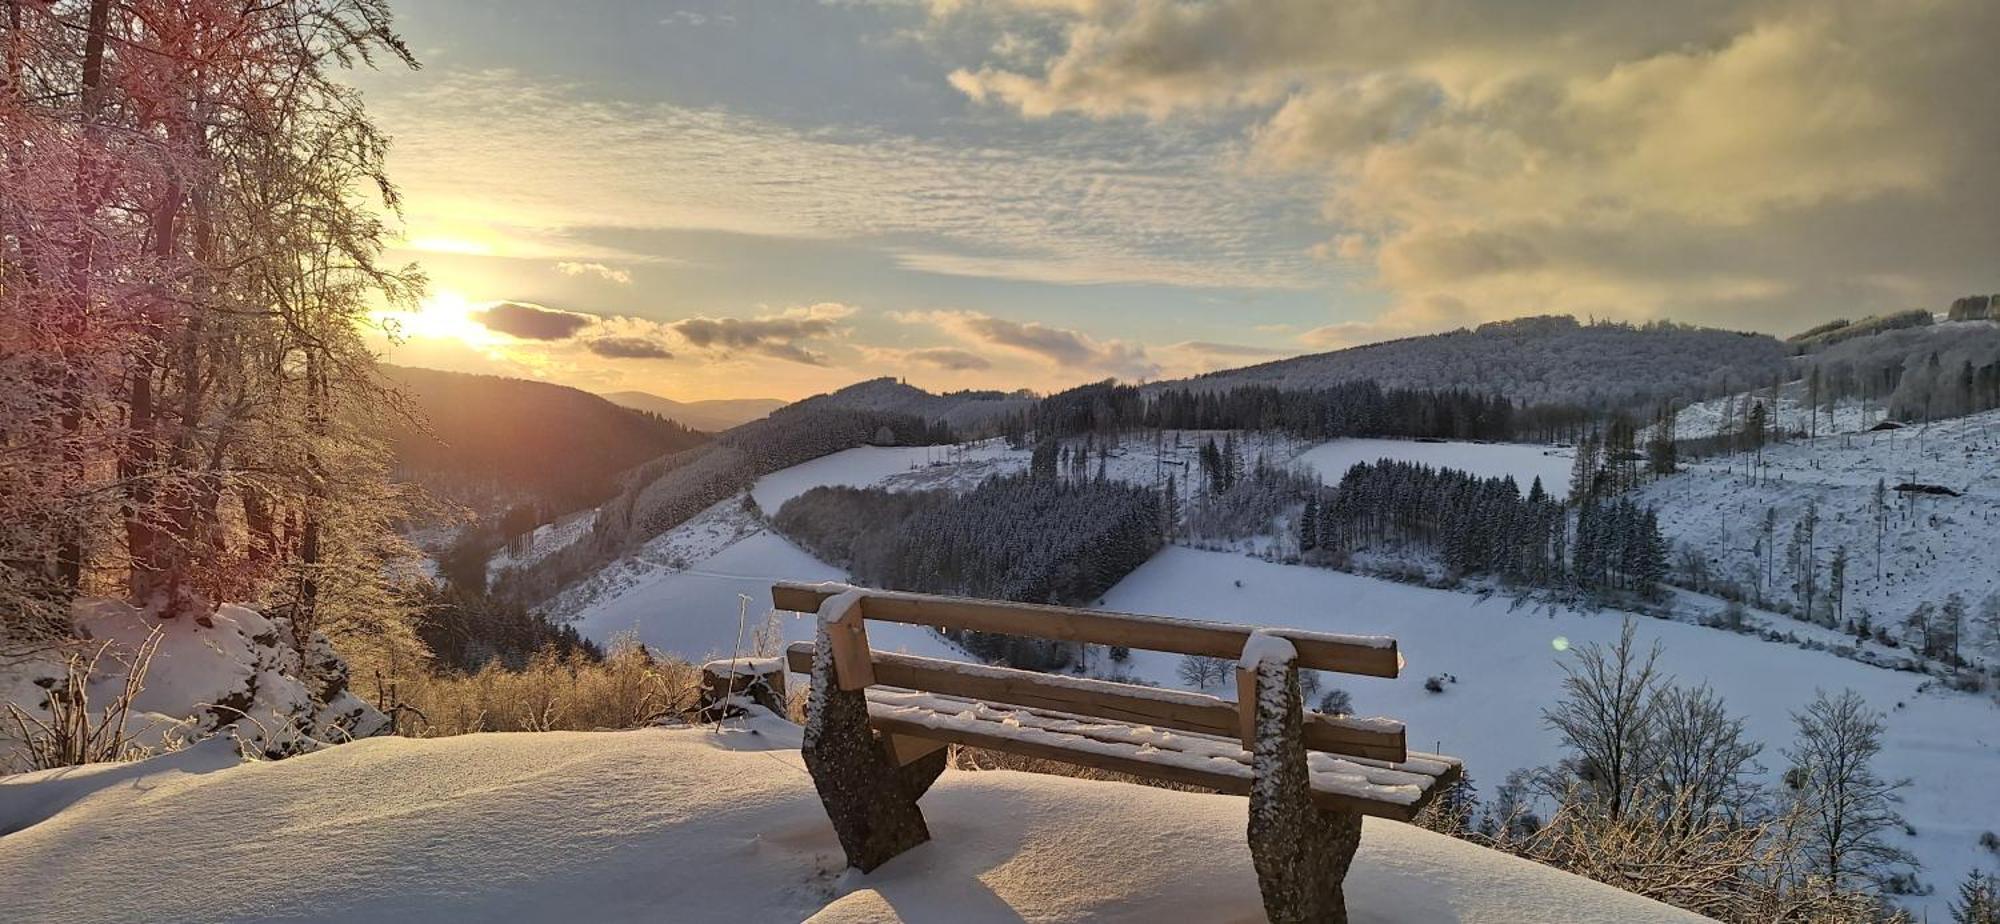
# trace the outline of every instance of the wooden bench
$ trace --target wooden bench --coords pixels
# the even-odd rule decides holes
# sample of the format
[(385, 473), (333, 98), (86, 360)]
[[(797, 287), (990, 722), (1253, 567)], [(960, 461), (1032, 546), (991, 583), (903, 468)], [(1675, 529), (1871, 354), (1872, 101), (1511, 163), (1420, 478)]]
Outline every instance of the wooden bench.
[[(865, 872), (930, 838), (917, 802), (944, 769), (947, 744), (954, 743), (1185, 783), (1250, 797), (1249, 842), (1267, 914), (1273, 921), (1346, 921), (1341, 883), (1358, 843), (1363, 814), (1407, 822), (1462, 775), (1457, 759), (1408, 751), (1400, 721), (1319, 714), (1303, 707), (1298, 670), (1313, 669), (1385, 677), (1397, 676), (1402, 662), (1394, 640), (1048, 606), (850, 588), (843, 585), (780, 583), (772, 588), (777, 609), (818, 614), (817, 642), (795, 644), (786, 651), (790, 669), (812, 676), (802, 752), (850, 865)], [(867, 619), (1238, 660), (1236, 698), (877, 651), (867, 644)]]

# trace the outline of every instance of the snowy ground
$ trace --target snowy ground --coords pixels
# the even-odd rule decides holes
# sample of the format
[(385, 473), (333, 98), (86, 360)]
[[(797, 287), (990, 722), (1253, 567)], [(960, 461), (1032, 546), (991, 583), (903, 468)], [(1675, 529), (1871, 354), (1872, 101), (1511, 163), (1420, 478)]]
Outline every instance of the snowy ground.
[[(1641, 489), (1636, 498), (1658, 509), (1663, 532), (1672, 540), (1701, 551), (1715, 576), (1755, 586), (1766, 569), (1758, 549), (1766, 510), (1776, 510), (1775, 549), (1765, 596), (1790, 600), (1795, 579), (1788, 555), (1792, 531), (1811, 502), (1820, 516), (1815, 538), (1820, 586), (1826, 586), (1833, 556), (1843, 546), (1848, 552), (1848, 618), (1867, 610), (1873, 622), (1897, 624), (1922, 601), (1940, 605), (1950, 592), (1962, 593), (1972, 614), (2000, 587), (1993, 549), (2000, 532), (2000, 412), (1989, 412), (1895, 431), (1829, 436), (1774, 445), (1763, 450), (1766, 477), (1754, 481), (1746, 475), (1746, 456), (1704, 462)], [(1903, 480), (1939, 484), (1963, 493), (1962, 497), (1887, 494), (1890, 509), (1877, 578), (1877, 520), (1872, 500), (1878, 479), (1892, 487)], [(1964, 654), (1978, 659), (1998, 654), (1968, 644)]]
[(1573, 464), (1571, 451), (1545, 446), (1513, 443), (1433, 442), (1380, 439), (1340, 439), (1316, 446), (1303, 453), (1298, 460), (1314, 468), (1328, 484), (1337, 483), (1353, 465), (1391, 459), (1465, 471), (1480, 477), (1512, 477), (1524, 493), (1538, 477), (1548, 492), (1559, 497), (1567, 496)]
[[(1553, 763), (1560, 755), (1559, 741), (1541, 722), (1541, 710), (1557, 700), (1561, 678), (1556, 640), (1571, 646), (1615, 640), (1622, 624), (1617, 614), (1531, 607), (1513, 611), (1505, 598), (1429, 589), (1327, 570), (1265, 562), (1238, 555), (1174, 547), (1166, 549), (1108, 592), (1107, 609), (1397, 637), (1408, 666), (1397, 680), (1325, 674), (1327, 685), (1348, 690), (1359, 715), (1386, 715), (1406, 720), (1411, 745), (1464, 758), (1484, 798), (1514, 769)], [(1873, 667), (1831, 655), (1668, 620), (1641, 619), (1640, 638), (1661, 643), (1663, 669), (1685, 683), (1707, 682), (1746, 723), (1750, 738), (1763, 742), (1767, 782), (1776, 787), (1794, 731), (1790, 716), (1820, 690), (1856, 689), (1888, 717), (1888, 730), (1878, 769), (1886, 778), (1911, 777), (1902, 809), (1918, 836), (1893, 838), (1923, 862), (1922, 880), (1950, 893), (1976, 863), (1991, 869), (1997, 859), (1977, 845), (1983, 831), (2000, 831), (2000, 805), (1993, 798), (1992, 781), (2000, 778), (2000, 709), (1984, 697), (1918, 690), (1927, 677)], [(1166, 686), (1181, 686), (1172, 655), (1134, 651), (1129, 671)], [(1441, 673), (1457, 677), (1440, 695), (1424, 691), (1424, 679)], [(1942, 913), (1948, 895), (1918, 903)]]
[[(946, 773), (922, 803), (935, 839), (865, 876), (848, 871), (801, 761), (797, 728), (768, 718), (721, 734), (703, 728), (591, 733), (484, 734), (432, 740), (372, 739), (277, 763), (238, 764), (227, 750), (208, 746), (141, 762), (0, 779), (0, 917), (34, 922), (212, 922), (274, 919), (378, 921), (990, 922), (1262, 920), (1244, 835), (1246, 799), (998, 771)], [(1571, 875), (1400, 824), (1370, 819), (1345, 890), (1353, 922), (1694, 921), (1693, 916)]]
[[(1557, 740), (1540, 724), (1540, 710), (1554, 702), (1560, 677), (1554, 640), (1578, 644), (1615, 637), (1620, 614), (1510, 608), (1504, 598), (1427, 589), (1315, 568), (1274, 564), (1237, 553), (1167, 548), (1109, 592), (1104, 605), (1113, 609), (1398, 636), (1411, 665), (1401, 679), (1327, 678), (1352, 694), (1357, 710), (1406, 719), (1413, 745), (1462, 756), (1487, 797), (1513, 769), (1549, 764), (1560, 756)], [(1918, 833), (1905, 844), (1925, 863), (1921, 879), (1948, 892), (1974, 864), (2000, 862), (1977, 846), (1981, 832), (2000, 829), (2000, 807), (1978, 781), (2000, 778), (2000, 712), (1988, 698), (1918, 690), (1929, 678), (1684, 623), (1647, 619), (1640, 631), (1663, 642), (1667, 669), (1686, 682), (1710, 682), (1766, 746), (1763, 762), (1775, 783), (1794, 732), (1790, 716), (1820, 689), (1853, 687), (1889, 716), (1888, 750), (1880, 760), (1884, 775), (1912, 777), (1904, 812)], [(603, 640), (626, 630), (655, 646), (697, 659), (733, 650), (740, 594), (749, 595), (752, 628), (768, 607), (771, 581), (840, 579), (844, 575), (769, 532), (732, 500), (719, 505), (619, 565), (572, 609), (586, 634)], [(892, 487), (968, 487), (986, 474), (1024, 464), (1026, 454), (995, 447), (956, 466), (925, 465), (922, 450), (859, 449), (771, 476), (755, 489), (774, 499), (792, 496), (815, 484), (882, 484)], [(1351, 440), (1308, 448), (1278, 440), (1251, 440), (1244, 451), (1282, 461), (1316, 454), (1339, 472), (1352, 461), (1390, 456), (1440, 464), (1483, 465), (1488, 474), (1541, 475), (1551, 492), (1566, 488), (1570, 461), (1530, 446)], [(1866, 443), (1878, 454), (1854, 465), (1906, 465), (1923, 476), (1956, 468), (1960, 485), (1979, 488), (1964, 501), (1991, 515), (2000, 480), (1991, 460), (1968, 468), (1975, 438), (1991, 423), (1974, 419), (1933, 429), (1919, 454), (1914, 432)], [(1955, 536), (1960, 581), (1992, 580), (1990, 541), (2000, 522), (1982, 519), (1928, 536)], [(928, 630), (885, 624), (870, 629), (876, 646), (918, 653), (952, 655)], [(1158, 464), (1149, 441), (1113, 450), (1110, 476), (1145, 484)], [(1136, 652), (1130, 666), (1093, 665), (1098, 672), (1123, 669), (1166, 686), (1180, 686), (1173, 656)], [(1727, 478), (1683, 475), (1720, 504), (1756, 496)], [(1824, 454), (1816, 471), (1836, 484), (1873, 486), (1874, 476), (1833, 465)], [(1771, 625), (1806, 637), (1839, 643), (1838, 635), (1768, 614)], [(1191, 455), (1207, 434), (1184, 434), (1177, 449), (1170, 436), (1158, 452), (1161, 460)], [(1721, 608), (1714, 599), (1677, 593), (1675, 608), (1689, 617)], [(1457, 676), (1442, 695), (1426, 693), (1422, 682), (1434, 673)], [(809, 623), (786, 616), (786, 641), (809, 637)], [(1939, 500), (1926, 498), (1912, 531), (1927, 523)], [(1942, 522), (1965, 524), (1973, 515), (1960, 510)], [(1773, 449), (1775, 470), (1794, 447)], [(1944, 895), (1917, 904), (1942, 912)], [(1676, 521), (1662, 509), (1670, 535)]]
[(534, 530), (519, 553), (512, 547), (504, 546), (489, 559), (487, 568), (488, 580), (493, 581), (504, 570), (529, 566), (573, 543), (589, 533), (596, 521), (597, 509), (591, 508), (563, 516), (553, 522), (541, 525)]
[(839, 452), (767, 475), (757, 481), (750, 492), (766, 515), (775, 515), (784, 502), (815, 487), (833, 485), (862, 487), (881, 484), (899, 490), (955, 486), (967, 486), (988, 475), (1026, 468), (1027, 452), (1008, 449), (1004, 441), (990, 440), (961, 446), (903, 447), (860, 447)]
[(1775, 403), (1766, 391), (1737, 394), (1698, 402), (1679, 409), (1676, 416), (1675, 434), (1678, 439), (1698, 439), (1741, 430), (1753, 404), (1765, 404), (1771, 430), (1787, 433), (1839, 434), (1863, 431), (1885, 419), (1886, 407), (1879, 403), (1864, 403), (1853, 400), (1839, 401), (1830, 411), (1822, 404), (1815, 413), (1807, 404), (1807, 384), (1802, 380), (1780, 385)]

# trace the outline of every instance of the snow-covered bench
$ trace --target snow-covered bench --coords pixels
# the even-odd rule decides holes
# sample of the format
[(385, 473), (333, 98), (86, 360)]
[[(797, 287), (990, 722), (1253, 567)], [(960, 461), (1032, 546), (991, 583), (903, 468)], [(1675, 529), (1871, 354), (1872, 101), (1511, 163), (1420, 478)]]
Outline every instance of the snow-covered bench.
[[(962, 598), (855, 589), (843, 585), (779, 583), (772, 588), (776, 608), (820, 615), (817, 642), (793, 644), (786, 654), (792, 670), (812, 675), (803, 753), (850, 864), (866, 872), (930, 837), (916, 802), (944, 769), (946, 744), (957, 743), (1184, 783), (1250, 796), (1249, 842), (1268, 914), (1275, 921), (1344, 921), (1341, 881), (1359, 841), (1362, 814), (1407, 821), (1460, 776), (1459, 760), (1407, 751), (1403, 725), (1391, 719), (1330, 716), (1304, 709), (1297, 676), (1300, 668), (1393, 677), (1402, 667), (1395, 640)], [(1196, 655), (1238, 659), (1238, 699), (870, 650), (866, 619)]]

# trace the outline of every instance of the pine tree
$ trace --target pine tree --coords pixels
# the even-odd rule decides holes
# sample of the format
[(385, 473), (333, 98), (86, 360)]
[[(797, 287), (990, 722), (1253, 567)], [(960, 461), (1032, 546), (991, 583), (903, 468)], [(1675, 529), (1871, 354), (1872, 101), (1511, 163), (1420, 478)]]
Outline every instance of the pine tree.
[(1298, 524), (1298, 545), (1301, 553), (1311, 552), (1318, 547), (1319, 524), (1320, 518), (1319, 492), (1316, 490), (1308, 493)]
[(1994, 876), (1975, 869), (1960, 886), (1958, 897), (1951, 906), (1954, 924), (2000, 924), (2000, 883)]

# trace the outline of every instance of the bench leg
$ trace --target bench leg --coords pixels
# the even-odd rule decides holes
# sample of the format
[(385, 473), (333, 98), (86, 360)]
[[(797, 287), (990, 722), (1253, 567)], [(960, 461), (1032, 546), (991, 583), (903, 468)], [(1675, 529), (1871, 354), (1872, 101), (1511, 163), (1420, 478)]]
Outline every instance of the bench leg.
[[(866, 873), (907, 850), (929, 840), (929, 832), (916, 802), (945, 768), (945, 752), (940, 750), (899, 768), (892, 756), (887, 741), (869, 727), (864, 691), (837, 689), (829, 656), (817, 654), (802, 749), (803, 757), (850, 865)], [(823, 624), (817, 652), (830, 651)]]
[(1361, 819), (1358, 814), (1325, 810), (1313, 804), (1304, 742), (1301, 694), (1296, 670), (1284, 664), (1267, 662), (1258, 667), (1253, 756), (1254, 781), (1250, 798), (1248, 840), (1267, 916), (1275, 924), (1347, 922), (1342, 883), (1360, 840)]

